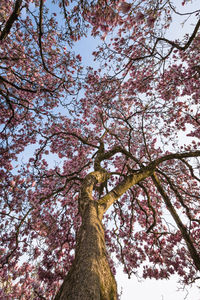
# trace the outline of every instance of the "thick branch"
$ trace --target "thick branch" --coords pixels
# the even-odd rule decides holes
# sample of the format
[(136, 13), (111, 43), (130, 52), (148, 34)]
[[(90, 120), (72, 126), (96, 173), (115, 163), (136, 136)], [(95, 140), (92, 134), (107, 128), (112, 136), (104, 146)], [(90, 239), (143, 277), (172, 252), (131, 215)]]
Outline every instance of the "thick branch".
[(108, 179), (109, 175), (107, 172), (102, 169), (102, 170), (95, 171), (88, 174), (83, 181), (80, 193), (79, 200), (79, 211), (82, 216), (89, 201), (94, 201), (93, 197), (93, 193), (94, 187), (96, 184), (102, 183), (106, 181)]
[(39, 32), (38, 39), (40, 40), (38, 40), (40, 52), (40, 56), (41, 56), (42, 63), (44, 70), (52, 75), (53, 75), (48, 69), (45, 62), (43, 52), (42, 44), (43, 28), (42, 29), (43, 25), (43, 10), (44, 0), (40, 0), (40, 4), (39, 9), (40, 9), (39, 18)]
[(5, 39), (8, 35), (9, 34), (13, 24), (17, 19), (20, 13), (21, 8), (22, 0), (16, 0), (13, 12), (12, 13), (7, 21), (5, 26), (2, 32), (1, 31), (0, 40), (1, 40)]
[(128, 151), (120, 146), (114, 146), (112, 149), (106, 152), (105, 152), (103, 148), (103, 151), (99, 151), (97, 152), (98, 154), (98, 162), (99, 166), (100, 164), (103, 160), (108, 160), (114, 156), (115, 154), (119, 153), (123, 154), (128, 158), (132, 159), (135, 162), (141, 167), (142, 167), (142, 165), (137, 158), (136, 158)]
[(183, 238), (185, 241), (189, 252), (197, 269), (200, 270), (200, 257), (195, 247), (194, 246), (193, 241), (192, 241), (190, 236), (187, 231), (187, 229), (179, 217), (167, 194), (160, 183), (159, 179), (158, 178), (154, 173), (152, 176), (152, 179), (154, 183), (162, 197), (166, 205), (166, 206), (182, 234)]
[(40, 51), (40, 54), (42, 62), (43, 67), (46, 72), (60, 80), (61, 80), (61, 78), (55, 74), (51, 72), (47, 66), (44, 58), (42, 42), (43, 30), (43, 14), (44, 0), (40, 0), (39, 13), (39, 23), (38, 28), (39, 26), (38, 42)]
[(157, 38), (156, 42), (154, 46), (154, 50), (155, 49), (157, 44), (159, 41), (163, 41), (169, 44), (174, 48), (176, 48), (183, 51), (187, 49), (190, 45), (194, 39), (199, 29), (200, 25), (200, 20), (199, 20), (196, 25), (192, 34), (187, 42), (184, 46), (180, 46), (180, 45), (172, 41), (165, 38)]
[(128, 176), (120, 183), (108, 193), (99, 200), (99, 205), (100, 205), (102, 209), (102, 213), (103, 213), (120, 197), (130, 188), (141, 181), (152, 175), (158, 165), (163, 162), (168, 160), (175, 159), (187, 158), (192, 157), (196, 157), (200, 156), (200, 151), (190, 151), (192, 152), (178, 153), (174, 153), (166, 155), (157, 159), (153, 161), (147, 166), (142, 168), (136, 172)]
[(152, 174), (154, 170), (153, 169), (143, 168), (145, 169), (135, 174), (133, 174), (128, 176), (120, 183), (108, 193), (103, 197), (99, 200), (99, 203), (102, 208), (103, 211), (101, 212), (103, 213), (121, 196), (130, 188), (141, 181), (148, 177)]
[(172, 153), (159, 158), (152, 162), (151, 164), (157, 166), (161, 163), (168, 160), (174, 159), (178, 159), (194, 157), (199, 157), (200, 155), (200, 150), (196, 150), (198, 151), (194, 151), (179, 153)]
[(171, 180), (170, 177), (163, 173), (164, 172), (158, 171), (163, 176), (165, 177), (170, 187), (181, 204), (184, 208), (186, 212), (186, 214), (190, 221), (194, 221), (199, 223), (200, 225), (200, 220), (196, 219), (192, 217), (191, 212), (188, 206), (184, 203), (184, 199), (183, 198), (176, 187)]
[(17, 86), (17, 85), (9, 81), (4, 77), (3, 78), (0, 74), (0, 81), (4, 83), (4, 82), (12, 86), (18, 90), (21, 90), (27, 92), (33, 93), (37, 93), (37, 90), (33, 90)]

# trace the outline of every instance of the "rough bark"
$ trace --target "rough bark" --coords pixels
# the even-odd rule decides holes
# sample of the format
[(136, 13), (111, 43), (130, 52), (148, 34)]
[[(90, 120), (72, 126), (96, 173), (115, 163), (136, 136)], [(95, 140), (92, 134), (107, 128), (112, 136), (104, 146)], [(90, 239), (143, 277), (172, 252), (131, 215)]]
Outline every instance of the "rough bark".
[(98, 214), (97, 203), (94, 201), (89, 201), (85, 207), (84, 214), (82, 217), (82, 223), (77, 238), (77, 244), (76, 248), (75, 259), (72, 266), (54, 300), (117, 300), (117, 289), (116, 282), (110, 268), (107, 257), (105, 243), (103, 226)]
[(154, 179), (153, 174), (157, 166), (163, 162), (172, 159), (179, 159), (187, 157), (195, 157), (200, 155), (200, 151), (186, 153), (170, 154), (162, 157), (150, 162), (148, 166), (145, 166), (129, 175), (121, 182), (109, 192), (97, 201), (93, 197), (93, 193), (96, 187), (107, 181), (109, 174), (102, 168), (100, 164), (103, 159), (107, 159), (117, 152), (121, 152), (121, 149), (117, 148), (106, 153), (105, 154), (104, 149), (102, 146), (98, 151), (95, 163), (95, 171), (87, 175), (84, 179), (80, 193), (79, 202), (79, 212), (82, 218), (82, 224), (77, 235), (76, 241), (75, 258), (71, 268), (67, 275), (54, 300), (117, 300), (117, 287), (116, 282), (110, 268), (106, 252), (104, 233), (102, 222), (103, 215), (111, 205), (131, 187), (150, 176)]

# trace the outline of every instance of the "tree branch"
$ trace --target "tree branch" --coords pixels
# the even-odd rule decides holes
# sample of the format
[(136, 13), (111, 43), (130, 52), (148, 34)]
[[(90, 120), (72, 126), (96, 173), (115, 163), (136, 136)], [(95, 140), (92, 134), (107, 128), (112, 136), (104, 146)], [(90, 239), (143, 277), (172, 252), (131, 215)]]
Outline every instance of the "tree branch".
[(130, 188), (141, 181), (148, 177), (152, 174), (154, 170), (153, 169), (145, 168), (144, 169), (135, 174), (132, 174), (128, 176), (120, 183), (108, 193), (99, 200), (99, 204), (102, 208), (103, 209), (102, 213), (103, 213), (120, 197)]
[(0, 38), (1, 41), (7, 37), (10, 32), (11, 28), (12, 28), (13, 24), (17, 19), (20, 13), (21, 8), (22, 0), (16, 0), (13, 12), (12, 13), (7, 21), (3, 30), (1, 33)]
[(150, 163), (136, 172), (130, 175), (125, 177), (125, 179), (121, 182), (108, 193), (100, 199), (98, 203), (102, 208), (102, 213), (103, 213), (119, 198), (130, 188), (141, 181), (152, 175), (158, 165), (163, 162), (169, 160), (173, 159), (177, 159), (200, 156), (200, 151), (192, 151), (190, 152), (169, 154), (155, 160)]
[(165, 38), (157, 38), (155, 43), (154, 48), (155, 49), (157, 44), (159, 41), (163, 41), (169, 44), (174, 48), (176, 48), (183, 51), (187, 49), (190, 45), (194, 39), (199, 29), (200, 25), (200, 20), (199, 20), (196, 25), (192, 34), (187, 42), (184, 46), (180, 46), (180, 45), (172, 41)]
[(159, 179), (158, 178), (155, 173), (151, 176), (154, 183), (162, 197), (168, 210), (173, 218), (176, 224), (181, 232), (182, 236), (185, 241), (189, 252), (197, 269), (200, 270), (200, 257), (195, 247), (194, 246), (193, 242), (191, 239), (190, 235), (188, 234), (186, 226), (183, 224), (175, 209), (170, 200), (170, 199), (160, 183)]
[(192, 217), (191, 212), (189, 208), (185, 203), (183, 198), (174, 184), (171, 180), (170, 177), (163, 173), (164, 172), (158, 171), (161, 175), (165, 177), (171, 189), (172, 190), (179, 201), (184, 208), (186, 212), (186, 214), (189, 220), (192, 221), (196, 222), (200, 224), (200, 220), (196, 219)]

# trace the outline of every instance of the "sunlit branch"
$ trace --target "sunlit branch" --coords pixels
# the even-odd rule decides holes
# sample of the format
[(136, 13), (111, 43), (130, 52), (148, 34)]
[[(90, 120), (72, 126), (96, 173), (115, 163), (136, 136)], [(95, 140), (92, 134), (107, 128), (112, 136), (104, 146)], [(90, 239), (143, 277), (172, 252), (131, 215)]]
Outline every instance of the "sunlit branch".
[(125, 179), (121, 182), (108, 193), (99, 200), (99, 205), (101, 205), (103, 210), (105, 211), (119, 198), (129, 189), (136, 184), (143, 180), (152, 175), (158, 165), (161, 163), (171, 159), (179, 159), (189, 157), (195, 157), (200, 156), (200, 151), (196, 151), (192, 152), (193, 151), (190, 152), (169, 154), (159, 158), (155, 160), (150, 163), (145, 167), (143, 167), (135, 173), (132, 174), (125, 177)]

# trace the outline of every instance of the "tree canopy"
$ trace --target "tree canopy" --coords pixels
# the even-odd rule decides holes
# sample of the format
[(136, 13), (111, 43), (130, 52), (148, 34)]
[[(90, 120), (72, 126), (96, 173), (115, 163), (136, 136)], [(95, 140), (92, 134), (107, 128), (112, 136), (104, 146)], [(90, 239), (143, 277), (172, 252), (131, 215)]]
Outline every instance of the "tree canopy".
[[(87, 200), (91, 198), (98, 208), (98, 217), (103, 220), (108, 261), (115, 275), (115, 261), (119, 260), (128, 276), (139, 273), (145, 278), (165, 279), (176, 273), (185, 285), (199, 279), (200, 263), (200, 164), (200, 113), (199, 109), (200, 81), (200, 10), (191, 10), (187, 0), (177, 6), (177, 1), (163, 0), (124, 1), (120, 0), (79, 0), (75, 1), (59, 0), (1, 0), (0, 18), (0, 161), (0, 298), (5, 299), (53, 299), (70, 268), (74, 259), (77, 234), (84, 218)], [(81, 55), (74, 52), (75, 43), (88, 36), (96, 37), (99, 46), (93, 53), (94, 66), (85, 66), (82, 62)], [(178, 16), (186, 34), (173, 39), (169, 32)], [(86, 44), (85, 51), (90, 47)]]

